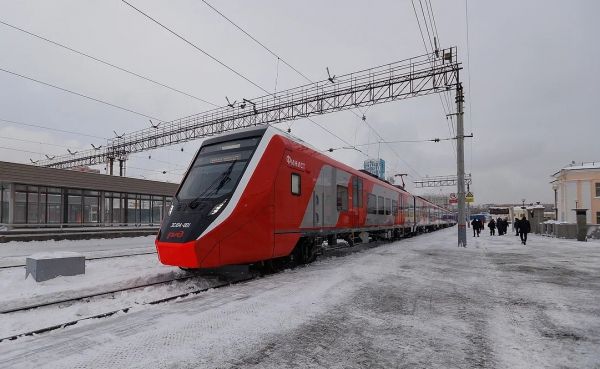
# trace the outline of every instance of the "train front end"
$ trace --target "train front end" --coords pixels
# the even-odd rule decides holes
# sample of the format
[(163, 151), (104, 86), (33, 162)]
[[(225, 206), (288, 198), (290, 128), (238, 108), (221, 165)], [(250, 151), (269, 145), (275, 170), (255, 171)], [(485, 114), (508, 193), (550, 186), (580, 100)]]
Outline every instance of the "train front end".
[(163, 264), (188, 268), (208, 268), (220, 266), (219, 243), (219, 236), (215, 230), (231, 213), (243, 189), (252, 174), (249, 166), (264, 133), (265, 129), (255, 129), (207, 140), (203, 143), (186, 174), (163, 221), (155, 242), (159, 258)]

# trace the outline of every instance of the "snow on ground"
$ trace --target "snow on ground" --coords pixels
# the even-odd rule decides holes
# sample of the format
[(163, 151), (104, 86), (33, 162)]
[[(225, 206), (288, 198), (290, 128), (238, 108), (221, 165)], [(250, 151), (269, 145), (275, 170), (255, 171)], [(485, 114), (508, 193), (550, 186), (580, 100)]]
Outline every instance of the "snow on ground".
[[(456, 232), (454, 228), (390, 244), (345, 257), (324, 259), (310, 265), (238, 285), (211, 291), (173, 302), (152, 306), (141, 306), (129, 313), (77, 325), (38, 336), (0, 343), (0, 367), (157, 368), (388, 368), (392, 367), (463, 368), (536, 368), (540, 367), (597, 368), (600, 364), (600, 250), (599, 244), (553, 239), (531, 235), (527, 246), (522, 246), (514, 235), (470, 237), (467, 249), (456, 247)], [(1, 319), (11, 319), (10, 313)]]
[(76, 252), (86, 256), (86, 258), (149, 252), (156, 251), (154, 243), (155, 236), (145, 236), (143, 237), (104, 239), (76, 240), (66, 240), (56, 241), (52, 240), (44, 241), (14, 242), (0, 243), (0, 267), (15, 265), (24, 265), (26, 257), (39, 252), (49, 253), (72, 252)]

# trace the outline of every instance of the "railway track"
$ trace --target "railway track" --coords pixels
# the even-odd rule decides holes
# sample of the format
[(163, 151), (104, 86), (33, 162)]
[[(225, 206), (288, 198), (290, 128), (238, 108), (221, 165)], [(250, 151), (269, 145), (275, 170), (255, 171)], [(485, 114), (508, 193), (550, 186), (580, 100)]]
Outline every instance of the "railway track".
[[(145, 252), (129, 254), (120, 255), (102, 256), (93, 257), (87, 258), (86, 256), (86, 261), (91, 260), (98, 260), (107, 259), (118, 258), (134, 256), (156, 254), (156, 250), (151, 252)], [(12, 264), (10, 265), (0, 266), (0, 270), (1, 270), (24, 267), (27, 265), (25, 264)]]
[[(81, 301), (92, 298), (114, 295), (121, 292), (145, 288), (160, 285), (165, 285), (174, 282), (193, 279), (200, 277), (214, 276), (223, 277), (217, 270), (216, 274), (198, 273), (194, 273), (165, 281), (155, 282), (137, 286), (119, 289), (70, 298), (36, 304), (0, 311), (2, 315), (26, 311), (49, 306)], [(128, 306), (121, 308), (85, 317), (22, 333), (0, 338), (0, 343), (6, 341), (12, 341), (21, 338), (49, 332), (78, 324), (80, 322), (109, 317), (119, 313), (128, 313), (134, 306)], [(198, 294), (205, 292), (211, 289), (216, 289), (251, 281), (264, 274), (257, 272), (248, 271), (248, 275), (238, 277), (232, 280), (228, 279), (221, 283), (207, 287), (146, 302), (141, 305), (156, 305)], [(366, 244), (341, 245), (334, 247), (326, 247), (319, 258), (326, 257), (338, 257), (343, 256), (373, 248), (379, 246), (387, 241), (374, 241)]]

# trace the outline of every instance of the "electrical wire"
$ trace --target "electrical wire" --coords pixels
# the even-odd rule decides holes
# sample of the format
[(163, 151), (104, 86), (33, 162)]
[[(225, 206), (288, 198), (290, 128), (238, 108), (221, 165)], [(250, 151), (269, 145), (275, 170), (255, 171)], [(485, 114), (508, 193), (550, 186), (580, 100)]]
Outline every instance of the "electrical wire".
[(28, 123), (16, 121), (0, 118), (0, 122), (3, 122), (14, 125), (19, 125), (48, 130), (63, 133), (67, 133), (69, 134), (82, 136), (99, 139), (106, 140), (106, 138), (98, 136), (88, 134), (80, 132), (66, 130), (55, 128), (50, 127), (38, 124)]
[[(469, 97), (468, 101), (469, 111), (469, 122), (472, 133), (474, 129), (472, 118), (472, 95), (471, 90), (470, 57), (469, 31), (468, 8), (467, 1), (469, 0), (465, 0), (465, 11), (466, 33), (467, 55), (467, 64), (468, 62), (467, 75), (468, 91)], [(470, 170), (472, 173), (473, 155), (473, 140), (471, 140), (470, 145), (470, 162), (469, 164)]]
[[(274, 95), (268, 91), (264, 88), (251, 80), (212, 55), (174, 31), (169, 28), (157, 20), (141, 10), (137, 8), (125, 0), (120, 0), (124, 3), (132, 8), (164, 29), (204, 54), (219, 64), (256, 87), (260, 89), (264, 92), (269, 95)], [(318, 123), (308, 117), (307, 119), (325, 131), (347, 144), (350, 144), (340, 137), (336, 135)], [(238, 28), (248, 35), (250, 35), (239, 27)], [(257, 40), (252, 37), (255, 41)], [(285, 61), (281, 60), (285, 63)]]
[(54, 144), (46, 142), (23, 139), (17, 138), (12, 137), (0, 136), (0, 139), (10, 140), (22, 142), (33, 143), (43, 145), (52, 146), (61, 148), (65, 149), (67, 148), (71, 149), (72, 148), (82, 150), (86, 148), (78, 147), (69, 147), (62, 145)]
[(131, 4), (125, 0), (120, 0), (124, 3), (167, 31), (202, 53), (211, 59), (251, 84), (266, 93), (270, 95), (270, 92), (265, 89), (261, 86), (254, 82), (223, 62), (207, 52), (198, 46), (182, 36), (161, 23), (157, 20), (141, 10)]
[(272, 55), (277, 58), (283, 63), (298, 74), (303, 77), (307, 81), (312, 83), (313, 81), (301, 72), (286, 61), (281, 57), (254, 37), (213, 6), (205, 0), (202, 0), (206, 5), (214, 11), (247, 36), (267, 51)]
[(52, 40), (8, 23), (4, 21), (0, 20), (0, 24), (4, 25), (54, 45), (69, 51), (85, 57), (128, 74), (129, 74), (170, 90), (194, 99), (216, 107), (218, 106), (211, 102), (193, 95), (150, 78), (139, 74), (99, 58)]
[(337, 148), (331, 148), (324, 151), (334, 151), (340, 149), (353, 149), (356, 147), (360, 147), (373, 145), (377, 144), (379, 145), (383, 143), (385, 144), (404, 143), (416, 143), (433, 142), (438, 143), (436, 142), (456, 140), (456, 137), (449, 137), (445, 138), (424, 139), (412, 140), (403, 140), (383, 141), (379, 141), (371, 143), (354, 145), (354, 146), (341, 147)]
[(163, 122), (161, 119), (138, 112), (131, 109), (120, 106), (106, 101), (102, 100), (80, 93), (55, 85), (14, 72), (1, 68), (0, 67), (0, 71), (31, 81), (56, 89), (87, 99), (118, 109), (132, 113), (141, 116)]

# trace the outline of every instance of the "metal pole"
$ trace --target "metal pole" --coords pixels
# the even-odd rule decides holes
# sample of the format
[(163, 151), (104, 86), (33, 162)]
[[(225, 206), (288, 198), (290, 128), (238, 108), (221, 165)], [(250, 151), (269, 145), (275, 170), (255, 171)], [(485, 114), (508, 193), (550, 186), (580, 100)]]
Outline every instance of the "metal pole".
[(458, 83), (456, 91), (457, 115), (457, 182), (458, 204), (458, 247), (466, 247), (467, 243), (466, 232), (465, 195), (465, 182), (464, 159), (464, 134), (463, 111), (463, 104), (464, 100), (462, 84)]

